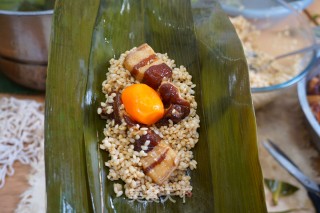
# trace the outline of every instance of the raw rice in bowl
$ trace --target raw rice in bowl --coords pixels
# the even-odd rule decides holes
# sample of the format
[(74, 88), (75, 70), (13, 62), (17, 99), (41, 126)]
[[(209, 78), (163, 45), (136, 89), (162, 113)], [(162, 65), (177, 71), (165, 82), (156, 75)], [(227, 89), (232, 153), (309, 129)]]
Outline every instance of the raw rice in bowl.
[(249, 74), (253, 100), (256, 110), (268, 103), (281, 94), (280, 89), (293, 85), (306, 75), (314, 63), (315, 59), (315, 53), (311, 51), (301, 54), (297, 54), (276, 60), (270, 63), (277, 56), (310, 46), (314, 43), (314, 37), (310, 31), (310, 26), (305, 24), (302, 16), (297, 17), (296, 13), (293, 14), (274, 23), (270, 24), (266, 19), (262, 25), (261, 21), (249, 20), (240, 16), (231, 18), (230, 19), (233, 24), (242, 43), (247, 60), (249, 69)]

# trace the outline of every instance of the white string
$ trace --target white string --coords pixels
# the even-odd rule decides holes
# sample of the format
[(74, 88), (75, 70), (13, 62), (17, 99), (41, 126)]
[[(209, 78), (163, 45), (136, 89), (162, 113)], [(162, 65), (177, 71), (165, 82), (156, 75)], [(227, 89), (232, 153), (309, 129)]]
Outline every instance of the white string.
[(41, 146), (41, 150), (39, 154), (39, 162), (33, 162), (31, 163), (32, 169), (31, 176), (30, 174), (28, 181), (29, 179), (30, 188), (20, 195), (21, 199), (17, 208), (15, 211), (17, 213), (44, 213), (46, 212), (46, 208), (45, 175), (44, 152), (43, 146), (43, 142), (42, 140)]
[(0, 188), (4, 187), (6, 177), (14, 175), (14, 170), (13, 165), (16, 160), (24, 164), (29, 164), (40, 163), (41, 153), (43, 153), (44, 129), (44, 122), (43, 105), (35, 101), (27, 100), (20, 100), (13, 98), (1, 98), (0, 101)]

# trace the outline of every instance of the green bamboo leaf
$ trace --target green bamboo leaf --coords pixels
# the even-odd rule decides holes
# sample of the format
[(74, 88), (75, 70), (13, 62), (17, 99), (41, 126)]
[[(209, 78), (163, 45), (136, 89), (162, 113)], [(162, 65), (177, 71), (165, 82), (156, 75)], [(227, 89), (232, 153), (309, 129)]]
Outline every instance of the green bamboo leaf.
[[(106, 153), (99, 151), (99, 144), (104, 137), (103, 130), (105, 121), (98, 116), (96, 110), (99, 106), (99, 101), (103, 101), (104, 96), (101, 90), (102, 81), (105, 77), (108, 62), (114, 55), (118, 55), (126, 50), (125, 48), (131, 47), (135, 44), (140, 43), (144, 41), (144, 35), (143, 24), (134, 23), (137, 20), (143, 20), (143, 13), (141, 13), (141, 2), (137, 0), (130, 2), (130, 11), (123, 11), (121, 17), (118, 14), (124, 6), (121, 1), (105, 1), (101, 3), (99, 10), (99, 15), (96, 21), (96, 26), (93, 35), (93, 39), (86, 92), (84, 133), (85, 139), (88, 179), (94, 210), (97, 212), (112, 212), (113, 202), (110, 195), (113, 195), (113, 184), (106, 181), (106, 175), (108, 171), (104, 164), (107, 158)], [(133, 24), (136, 24), (136, 27), (132, 29)], [(114, 27), (118, 25), (123, 27)]]
[(90, 1), (90, 4), (79, 4), (72, 1), (57, 1), (54, 15), (51, 42), (51, 50), (49, 56), (48, 72), (47, 76), (46, 109), (45, 136), (46, 189), (47, 193), (47, 212), (90, 212), (92, 209), (89, 194), (89, 187), (87, 182), (86, 171), (85, 147), (83, 135), (83, 122), (84, 112), (82, 108), (86, 83), (92, 33), (98, 8), (99, 4), (98, 0), (94, 1)]
[(277, 205), (280, 196), (287, 196), (292, 194), (296, 192), (299, 188), (289, 183), (280, 181), (278, 180), (269, 179), (265, 178), (264, 181), (265, 184), (272, 194), (272, 200), (274, 205)]

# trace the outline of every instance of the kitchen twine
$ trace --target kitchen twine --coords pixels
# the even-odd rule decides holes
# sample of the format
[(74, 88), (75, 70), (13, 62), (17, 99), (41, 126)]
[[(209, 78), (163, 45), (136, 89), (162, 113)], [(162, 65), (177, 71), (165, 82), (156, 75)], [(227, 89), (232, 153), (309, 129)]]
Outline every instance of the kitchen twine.
[(21, 200), (15, 212), (45, 212), (45, 185), (44, 152), (44, 109), (43, 104), (29, 100), (20, 100), (13, 98), (0, 98), (0, 190), (5, 184), (6, 176), (10, 176), (14, 175), (14, 170), (13, 165), (16, 160), (23, 164), (27, 164), (31, 166), (32, 170), (28, 180), (31, 187), (21, 195)]

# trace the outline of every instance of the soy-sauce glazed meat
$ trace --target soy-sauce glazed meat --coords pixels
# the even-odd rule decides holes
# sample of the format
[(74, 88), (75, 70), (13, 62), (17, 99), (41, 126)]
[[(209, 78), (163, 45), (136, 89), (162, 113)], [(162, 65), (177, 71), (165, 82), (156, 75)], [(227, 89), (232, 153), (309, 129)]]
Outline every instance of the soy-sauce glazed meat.
[(100, 145), (101, 149), (106, 150), (111, 158), (105, 164), (109, 169), (108, 180), (123, 180), (122, 184), (114, 184), (115, 193), (117, 197), (123, 194), (130, 199), (158, 200), (161, 196), (172, 195), (183, 197), (191, 195), (192, 188), (188, 171), (196, 168), (197, 163), (193, 158), (192, 150), (197, 143), (199, 135), (197, 131), (200, 121), (196, 111), (197, 106), (193, 89), (196, 85), (192, 83), (192, 77), (183, 66), (177, 67), (171, 59), (165, 54), (156, 53), (147, 43), (132, 49), (122, 54), (119, 59), (111, 59), (109, 68), (102, 86), (102, 90), (105, 95), (106, 99), (98, 109), (98, 114), (107, 121), (104, 131), (105, 138)]
[(307, 98), (312, 112), (319, 124), (320, 124), (320, 76), (314, 76), (313, 78), (308, 81), (307, 88)]

